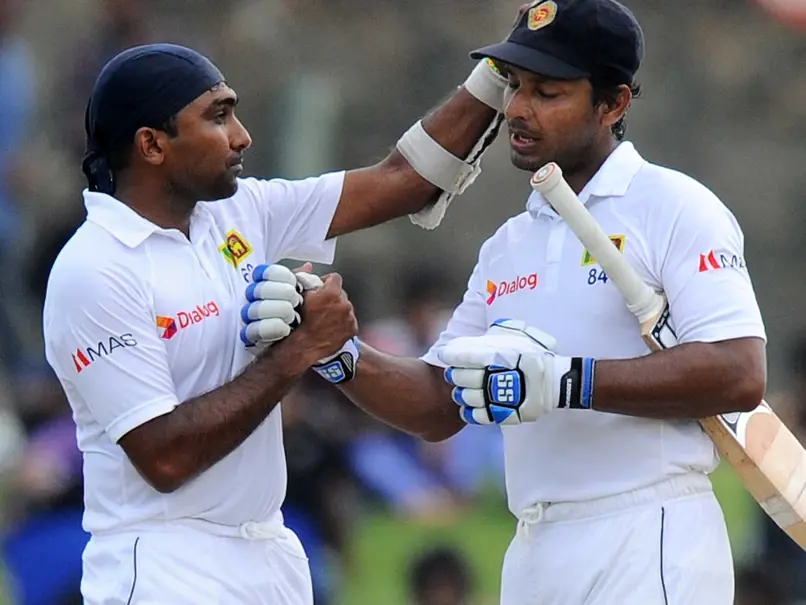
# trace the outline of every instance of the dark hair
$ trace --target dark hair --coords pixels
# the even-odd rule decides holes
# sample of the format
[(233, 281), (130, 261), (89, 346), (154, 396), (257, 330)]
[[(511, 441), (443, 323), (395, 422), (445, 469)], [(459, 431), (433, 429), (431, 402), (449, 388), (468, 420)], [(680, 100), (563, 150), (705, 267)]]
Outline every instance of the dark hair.
[[(604, 87), (593, 85), (592, 98), (594, 107), (604, 104), (612, 106), (617, 103), (621, 91), (618, 86), (610, 87)], [(624, 138), (627, 129), (626, 120), (626, 110), (624, 116), (612, 126), (612, 132), (616, 139), (620, 141)], [(636, 81), (629, 85), (633, 99), (641, 97), (641, 87)]]
[(470, 571), (466, 561), (459, 551), (449, 547), (438, 547), (421, 554), (412, 563), (409, 576), (410, 587), (415, 597), (422, 598), (432, 586), (443, 581), (456, 585), (460, 590), (463, 596), (467, 596), (472, 588), (471, 583)]
[[(132, 146), (132, 139), (109, 142), (109, 147), (106, 152), (106, 156), (109, 168), (114, 173), (119, 172), (127, 168), (131, 160)], [(168, 118), (161, 124), (152, 126), (152, 127), (165, 132), (172, 138), (178, 135), (178, 130), (176, 120), (176, 113)]]

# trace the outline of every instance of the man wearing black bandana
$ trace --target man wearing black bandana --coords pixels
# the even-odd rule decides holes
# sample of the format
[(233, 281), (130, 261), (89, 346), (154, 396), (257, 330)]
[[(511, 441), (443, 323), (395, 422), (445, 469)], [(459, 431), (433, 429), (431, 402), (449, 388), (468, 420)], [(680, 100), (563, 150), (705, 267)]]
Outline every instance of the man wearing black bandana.
[[(129, 49), (112, 59), (100, 72), (86, 109), (87, 152), (82, 167), (89, 185), (84, 195), (88, 218), (62, 250), (49, 278), (44, 316), (46, 354), (71, 403), (84, 460), (86, 529), (92, 536), (84, 555), (82, 591), (86, 604), (312, 604), (308, 563), (297, 537), (285, 527), (280, 510), (287, 483), (278, 402), (310, 367), (326, 374), (333, 368), (321, 365), (355, 335), (358, 326), (337, 274), (326, 277), (324, 287), (305, 293), (305, 322), (291, 332), (285, 322), (269, 321), (240, 341), (245, 287), (253, 304), (243, 311), (252, 320), (278, 312), (295, 315), (302, 301), (295, 276), (275, 262), (286, 259), (332, 263), (336, 237), (406, 215), (423, 228), (436, 228), (453, 197), (461, 193), (478, 174), (480, 157), (498, 132), (506, 82), (489, 63), (482, 60), (451, 98), (404, 134), (388, 157), (374, 166), (296, 181), (239, 179), (251, 138), (234, 113), (239, 98), (218, 69), (206, 58), (189, 48), (161, 43)], [(253, 276), (286, 272), (288, 279), (269, 293), (255, 287)], [(273, 303), (262, 299), (278, 287), (287, 300)]]

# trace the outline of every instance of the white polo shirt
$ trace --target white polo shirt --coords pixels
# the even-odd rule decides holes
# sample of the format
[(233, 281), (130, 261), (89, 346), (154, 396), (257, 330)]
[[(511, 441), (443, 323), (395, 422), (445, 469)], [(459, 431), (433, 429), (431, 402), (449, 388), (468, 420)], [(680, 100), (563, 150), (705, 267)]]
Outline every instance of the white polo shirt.
[(268, 520), (280, 507), (287, 489), (280, 406), (238, 449), (172, 494), (160, 494), (141, 477), (117, 443), (130, 430), (230, 381), (253, 359), (240, 342), (240, 309), (245, 302), (244, 294), (253, 266), (290, 259), (332, 263), (336, 240), (324, 240), (342, 191), (344, 172), (299, 181), (240, 179), (237, 194), (226, 200), (198, 204), (191, 218), (190, 241), (176, 229), (161, 229), (109, 195), (84, 192), (88, 217), (57, 257), (49, 279), (44, 314), (45, 353), (66, 392), (77, 427), (78, 444), (84, 458), (85, 528), (91, 532), (113, 531), (144, 521), (168, 521), (191, 517), (229, 525)]
[[(713, 193), (690, 177), (644, 161), (629, 142), (621, 143), (580, 194), (580, 198), (646, 283), (665, 291), (670, 301), (672, 323), (681, 342), (712, 342), (741, 337), (766, 337), (762, 320), (743, 258), (743, 235), (733, 215)], [(507, 221), (483, 246), (463, 300), (437, 342), (422, 359), (439, 366), (438, 351), (455, 337), (482, 334), (495, 319), (514, 317), (556, 336), (558, 354), (603, 359), (636, 358), (650, 353), (640, 335), (636, 318), (627, 310), (623, 298), (567, 226), (540, 195), (533, 193), (527, 201), (527, 211)], [(693, 469), (710, 473), (719, 461), (712, 443), (696, 422), (655, 420), (583, 410), (561, 410), (533, 423), (503, 428), (509, 505), (514, 514), (537, 502), (576, 501), (629, 491)]]

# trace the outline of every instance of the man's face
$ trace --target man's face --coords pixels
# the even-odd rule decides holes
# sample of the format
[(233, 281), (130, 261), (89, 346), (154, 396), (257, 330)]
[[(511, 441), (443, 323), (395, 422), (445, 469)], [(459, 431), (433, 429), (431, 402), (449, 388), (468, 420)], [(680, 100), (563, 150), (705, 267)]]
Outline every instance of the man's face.
[(173, 191), (196, 201), (210, 201), (228, 198), (238, 190), (237, 178), (243, 170), (243, 153), (252, 143), (249, 133), (235, 116), (237, 97), (232, 89), (222, 84), (200, 96), (177, 114), (176, 124), (179, 135), (168, 140), (165, 152), (165, 166), (168, 173), (168, 187)]
[(569, 172), (579, 165), (585, 164), (602, 129), (592, 99), (592, 89), (589, 80), (553, 80), (516, 67), (504, 65), (509, 81), (509, 101), (505, 113), (510, 135), (511, 162), (518, 168), (534, 172), (549, 162), (556, 162), (564, 171)]

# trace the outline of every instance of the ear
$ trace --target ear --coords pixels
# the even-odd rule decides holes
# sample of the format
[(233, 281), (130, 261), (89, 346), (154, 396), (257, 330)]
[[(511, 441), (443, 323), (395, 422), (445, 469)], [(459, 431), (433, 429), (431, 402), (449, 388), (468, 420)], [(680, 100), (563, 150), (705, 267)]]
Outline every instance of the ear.
[(618, 93), (615, 96), (600, 104), (597, 110), (601, 112), (601, 121), (604, 126), (611, 127), (619, 121), (624, 116), (632, 101), (632, 93), (630, 87), (626, 85), (620, 85), (617, 89)]
[(154, 165), (162, 164), (165, 158), (165, 148), (166, 138), (165, 133), (149, 127), (141, 127), (135, 134), (135, 151), (148, 163)]

